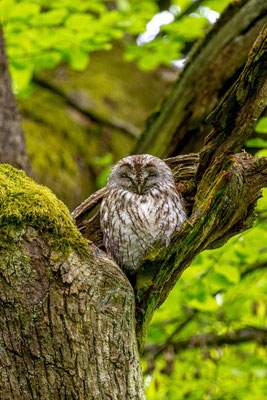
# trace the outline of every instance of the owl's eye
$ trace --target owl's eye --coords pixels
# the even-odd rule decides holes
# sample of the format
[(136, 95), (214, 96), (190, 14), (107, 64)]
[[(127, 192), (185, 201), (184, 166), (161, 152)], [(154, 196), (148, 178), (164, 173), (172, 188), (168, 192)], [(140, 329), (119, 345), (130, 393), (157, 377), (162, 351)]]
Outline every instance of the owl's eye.
[(148, 174), (148, 178), (152, 177), (156, 177), (158, 176), (158, 172), (157, 172), (155, 167), (152, 165), (147, 165), (146, 168), (146, 173)]
[(125, 178), (129, 178), (127, 174), (126, 173), (122, 173), (120, 176), (120, 177)]

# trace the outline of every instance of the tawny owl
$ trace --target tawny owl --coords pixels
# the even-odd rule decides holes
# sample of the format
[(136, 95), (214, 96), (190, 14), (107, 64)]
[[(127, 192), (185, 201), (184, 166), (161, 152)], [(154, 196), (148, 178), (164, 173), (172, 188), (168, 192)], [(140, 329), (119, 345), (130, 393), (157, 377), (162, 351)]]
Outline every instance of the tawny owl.
[(177, 191), (171, 169), (160, 159), (149, 154), (129, 156), (119, 161), (111, 171), (107, 181), (107, 192), (103, 199), (100, 210), (100, 220), (104, 238), (104, 244), (107, 251), (125, 271), (132, 274), (139, 268), (141, 260), (157, 240), (161, 241), (163, 245), (167, 246), (173, 233), (178, 230), (186, 218), (186, 214), (181, 195)]

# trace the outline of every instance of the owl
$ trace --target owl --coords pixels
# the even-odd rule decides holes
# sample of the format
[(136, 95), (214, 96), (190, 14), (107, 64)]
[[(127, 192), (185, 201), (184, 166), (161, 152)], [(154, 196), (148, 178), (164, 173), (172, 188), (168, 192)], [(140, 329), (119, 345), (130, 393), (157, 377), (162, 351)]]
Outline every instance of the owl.
[(108, 253), (112, 256), (125, 272), (133, 275), (140, 266), (142, 258), (152, 248), (154, 243), (159, 240), (165, 246), (169, 245), (172, 234), (179, 229), (186, 218), (186, 214), (182, 198), (175, 185), (174, 177), (171, 170), (165, 162), (156, 157), (146, 154), (126, 157), (119, 161), (110, 172), (107, 182), (107, 191), (102, 201), (100, 209), (100, 221), (103, 234), (104, 245)]

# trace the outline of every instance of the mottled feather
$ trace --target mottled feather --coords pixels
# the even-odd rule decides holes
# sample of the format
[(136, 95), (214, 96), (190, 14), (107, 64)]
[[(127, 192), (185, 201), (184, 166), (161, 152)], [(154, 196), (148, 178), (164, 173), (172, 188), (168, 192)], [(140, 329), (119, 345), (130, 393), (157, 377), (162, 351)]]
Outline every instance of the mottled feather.
[(142, 259), (148, 251), (152, 248), (154, 243), (159, 240), (166, 246), (169, 244), (172, 235), (180, 228), (186, 217), (183, 200), (176, 187), (171, 169), (159, 158), (146, 154), (126, 157), (116, 164), (109, 175), (107, 183), (107, 191), (101, 204), (100, 213), (100, 220), (103, 233), (105, 248), (122, 268), (130, 273), (134, 273), (139, 267)]

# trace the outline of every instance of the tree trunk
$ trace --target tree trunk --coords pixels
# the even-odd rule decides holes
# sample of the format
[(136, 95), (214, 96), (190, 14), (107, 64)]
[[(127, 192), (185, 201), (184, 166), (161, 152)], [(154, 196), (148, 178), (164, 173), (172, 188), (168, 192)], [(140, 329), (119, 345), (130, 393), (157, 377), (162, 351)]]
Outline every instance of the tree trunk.
[(24, 133), (22, 129), (16, 103), (12, 90), (11, 83), (10, 74), (9, 74), (7, 58), (2, 31), (0, 25), (0, 163), (8, 163), (17, 168), (22, 169), (32, 176), (32, 173), (29, 159), (26, 151)]
[(5, 165), (0, 167), (0, 184), (2, 201), (0, 208), (1, 219), (0, 260), (0, 400), (18, 399), (22, 400), (37, 399), (50, 400), (63, 399), (144, 399), (142, 376), (135, 334), (135, 302), (133, 290), (127, 279), (114, 261), (82, 238), (73, 225), (66, 208), (49, 190), (37, 185), (23, 173)]

